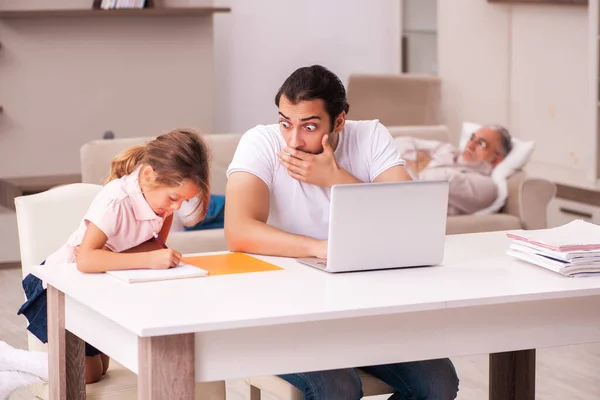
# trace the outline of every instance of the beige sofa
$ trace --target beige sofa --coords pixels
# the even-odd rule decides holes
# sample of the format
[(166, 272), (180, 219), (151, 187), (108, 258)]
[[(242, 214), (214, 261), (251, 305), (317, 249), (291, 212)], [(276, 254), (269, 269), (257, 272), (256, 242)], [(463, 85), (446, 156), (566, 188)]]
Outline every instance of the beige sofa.
[[(354, 74), (349, 77), (347, 89), (350, 106), (350, 116), (354, 119), (372, 119), (377, 118), (385, 125), (389, 127), (393, 136), (412, 136), (449, 142), (449, 132), (444, 126), (440, 126), (442, 113), (441, 102), (443, 82), (436, 76), (405, 74), (386, 75), (382, 74)], [(502, 212), (490, 215), (453, 216), (448, 218), (447, 231), (450, 234), (512, 229), (537, 229), (546, 227), (546, 208), (556, 191), (555, 185), (548, 181), (529, 178), (522, 172), (516, 172), (508, 181), (508, 199)]]
[[(556, 192), (555, 184), (545, 180), (528, 178), (525, 173), (518, 171), (508, 181), (509, 191), (507, 203), (502, 212), (490, 215), (450, 216), (447, 222), (447, 233), (452, 234), (513, 229), (538, 229), (546, 227), (546, 209), (549, 202)], [(151, 139), (151, 137), (91, 141), (81, 148), (82, 181), (86, 183), (103, 183), (107, 175), (111, 159), (119, 152), (128, 147), (141, 144)], [(242, 134), (206, 134), (212, 153), (211, 185), (213, 194), (225, 194), (226, 170)], [(168, 244), (179, 251), (186, 253), (227, 250), (223, 229), (184, 232), (172, 232), (169, 236)], [(416, 126), (414, 127), (389, 127), (392, 136), (410, 136), (447, 141), (450, 136), (445, 126)]]
[(348, 99), (350, 106), (350, 117), (357, 120), (366, 119), (379, 119), (381, 123), (387, 126), (429, 126), (441, 124), (441, 79), (434, 76), (406, 74), (392, 75), (370, 74), (354, 74), (349, 77), (347, 88)]
[[(541, 229), (547, 227), (547, 208), (550, 201), (556, 194), (556, 185), (547, 180), (528, 177), (524, 171), (517, 171), (508, 180), (508, 197), (506, 203), (501, 212), (488, 215), (464, 215), (447, 217), (447, 234), (471, 233), (515, 229)], [(416, 126), (388, 127), (393, 137), (406, 136), (449, 142), (450, 135), (448, 129), (442, 125), (435, 126)]]

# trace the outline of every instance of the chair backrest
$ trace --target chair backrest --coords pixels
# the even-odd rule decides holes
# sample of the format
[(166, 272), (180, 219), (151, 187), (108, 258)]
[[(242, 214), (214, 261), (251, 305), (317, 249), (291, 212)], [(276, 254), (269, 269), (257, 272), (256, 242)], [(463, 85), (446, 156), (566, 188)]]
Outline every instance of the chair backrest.
[(154, 139), (154, 137), (138, 137), (134, 138), (125, 138), (105, 140), (94, 140), (84, 144), (80, 150), (81, 171), (82, 175), (82, 182), (103, 185), (108, 177), (109, 172), (112, 159), (118, 154), (128, 148), (144, 144)]
[(41, 193), (15, 198), (16, 211), (23, 276), (27, 274), (30, 267), (38, 265), (52, 253), (60, 248), (67, 240), (70, 235), (77, 229), (92, 201), (103, 187), (99, 185), (80, 183), (57, 187)]
[(437, 77), (432, 76), (403, 74), (395, 75), (378, 75), (357, 74), (349, 76), (348, 87), (348, 100), (350, 104), (349, 120), (379, 119), (381, 123), (387, 126), (412, 125), (439, 125), (441, 121), (441, 80)]
[(435, 125), (433, 126), (386, 126), (393, 138), (402, 137), (411, 137), (419, 139), (432, 140), (436, 140), (442, 142), (450, 142), (450, 134), (448, 128), (443, 125)]

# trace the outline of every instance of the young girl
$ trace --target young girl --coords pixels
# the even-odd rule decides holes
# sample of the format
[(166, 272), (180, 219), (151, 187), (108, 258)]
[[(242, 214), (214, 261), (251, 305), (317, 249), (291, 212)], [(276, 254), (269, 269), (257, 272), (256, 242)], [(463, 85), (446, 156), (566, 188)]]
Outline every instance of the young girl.
[[(48, 257), (43, 264), (76, 263), (79, 271), (93, 273), (125, 269), (166, 269), (179, 264), (181, 254), (171, 249), (164, 249), (152, 234), (157, 231), (162, 242), (166, 241), (171, 225), (174, 212), (180, 208), (183, 202), (198, 196), (200, 201), (194, 211), (199, 220), (205, 216), (209, 201), (209, 150), (196, 132), (183, 130), (176, 130), (163, 135), (143, 146), (133, 147), (116, 156), (112, 162), (110, 176), (102, 190), (93, 201), (79, 227), (62, 247)], [(21, 308), (18, 313), (26, 316), (29, 321), (28, 330), (43, 342), (47, 342), (46, 292), (39, 279), (29, 274), (22, 283), (28, 300)], [(86, 343), (86, 384), (98, 381), (108, 368), (109, 359), (99, 351)]]

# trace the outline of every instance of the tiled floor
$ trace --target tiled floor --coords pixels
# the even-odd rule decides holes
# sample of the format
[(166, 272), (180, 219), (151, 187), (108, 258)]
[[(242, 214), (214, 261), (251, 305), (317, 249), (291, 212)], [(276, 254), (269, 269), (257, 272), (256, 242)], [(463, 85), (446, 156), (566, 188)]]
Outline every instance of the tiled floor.
[[(595, 343), (585, 345), (544, 349), (538, 350), (537, 369), (537, 400), (595, 400), (600, 399), (600, 344)], [(14, 314), (23, 301), (23, 296), (20, 285), (21, 277), (19, 269), (5, 269), (0, 271), (0, 339), (16, 347), (26, 348), (25, 319)], [(453, 358), (461, 381), (458, 400), (481, 400), (487, 398), (487, 389), (488, 359), (486, 355)], [(228, 384), (228, 400), (244, 400), (238, 383), (232, 382)], [(387, 396), (371, 397), (374, 400), (384, 400)], [(277, 400), (265, 394), (262, 400)], [(19, 396), (15, 400), (32, 400), (26, 397)]]

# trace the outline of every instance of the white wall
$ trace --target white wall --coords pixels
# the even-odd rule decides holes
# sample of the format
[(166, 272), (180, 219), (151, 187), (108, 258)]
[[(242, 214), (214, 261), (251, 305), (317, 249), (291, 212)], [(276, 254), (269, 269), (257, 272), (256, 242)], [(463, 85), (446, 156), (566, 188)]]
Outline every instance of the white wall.
[(486, 122), (490, 121), (502, 124), (510, 125), (508, 115), (510, 44), (510, 11), (508, 7), (491, 5), (482, 0), (459, 0), (445, 1), (438, 1), (438, 41), (439, 57), (438, 61), (439, 75), (442, 81), (444, 117), (454, 139), (458, 139), (460, 126), (463, 121)]
[(91, 2), (84, 0), (56, 0), (52, 1), (42, 0), (0, 0), (1, 10), (27, 10), (54, 9), (91, 8)]
[(589, 70), (588, 19), (586, 7), (572, 6), (491, 4), (480, 0), (438, 1), (439, 68), (442, 81), (445, 116), (454, 138), (458, 137), (460, 124), (464, 121), (504, 123), (517, 138), (536, 140), (536, 147), (531, 164), (554, 166), (593, 178), (595, 166), (595, 136), (589, 104)]
[(407, 31), (421, 30), (430, 31), (437, 31), (437, 0), (403, 0), (403, 9), (402, 30)]
[(232, 14), (215, 16), (215, 50), (217, 86), (215, 127), (217, 132), (242, 132), (256, 125), (276, 122), (276, 110), (273, 101), (276, 92), (285, 79), (298, 67), (314, 64), (325, 65), (338, 75), (346, 85), (350, 73), (398, 73), (400, 69), (400, 5), (398, 0), (354, 0), (334, 1), (310, 0), (215, 0), (215, 6), (232, 6)]
[(402, 30), (407, 37), (408, 45), (407, 53), (408, 63), (408, 73), (428, 74), (437, 75), (437, 0), (403, 0)]
[[(208, 132), (242, 132), (257, 124), (277, 121), (273, 97), (285, 78), (298, 67), (318, 63), (328, 66), (346, 83), (350, 73), (398, 73), (400, 69), (400, 0), (351, 0), (340, 2), (313, 0), (215, 0), (214, 6), (231, 6), (232, 13), (215, 15), (213, 25), (208, 18), (88, 18), (0, 20), (0, 38), (4, 46), (0, 52), (0, 102), (4, 107), (4, 114), (0, 114), (0, 177), (75, 173), (79, 171), (79, 147), (87, 141), (100, 138), (105, 130), (113, 130), (118, 137), (153, 135), (175, 126), (198, 126)], [(49, 6), (48, 0), (0, 0), (0, 9), (55, 8), (90, 7), (91, 0), (56, 0)], [(161, 0), (170, 5), (208, 5), (212, 0)], [(215, 52), (213, 58), (213, 27)], [(211, 77), (216, 68), (216, 79)]]
[[(0, 19), (0, 103), (5, 108), (0, 117), (0, 177), (10, 177), (80, 172), (79, 149), (85, 142), (101, 138), (104, 131), (113, 130), (118, 137), (149, 136), (180, 126), (195, 126), (211, 131), (213, 122), (214, 70), (212, 17), (136, 18), (80, 18)], [(46, 4), (48, 0), (0, 0), (0, 9), (6, 9), (22, 3), (23, 8)], [(91, 7), (91, 0), (67, 0), (56, 4)]]
[(560, 165), (570, 170), (580, 171), (593, 180), (595, 169), (595, 131), (590, 123), (588, 87), (592, 84), (589, 79), (588, 33), (587, 12), (586, 7), (545, 7), (541, 9), (531, 6), (512, 10), (512, 35), (510, 124), (512, 128), (519, 137), (536, 140), (536, 150), (532, 160), (544, 165)]

